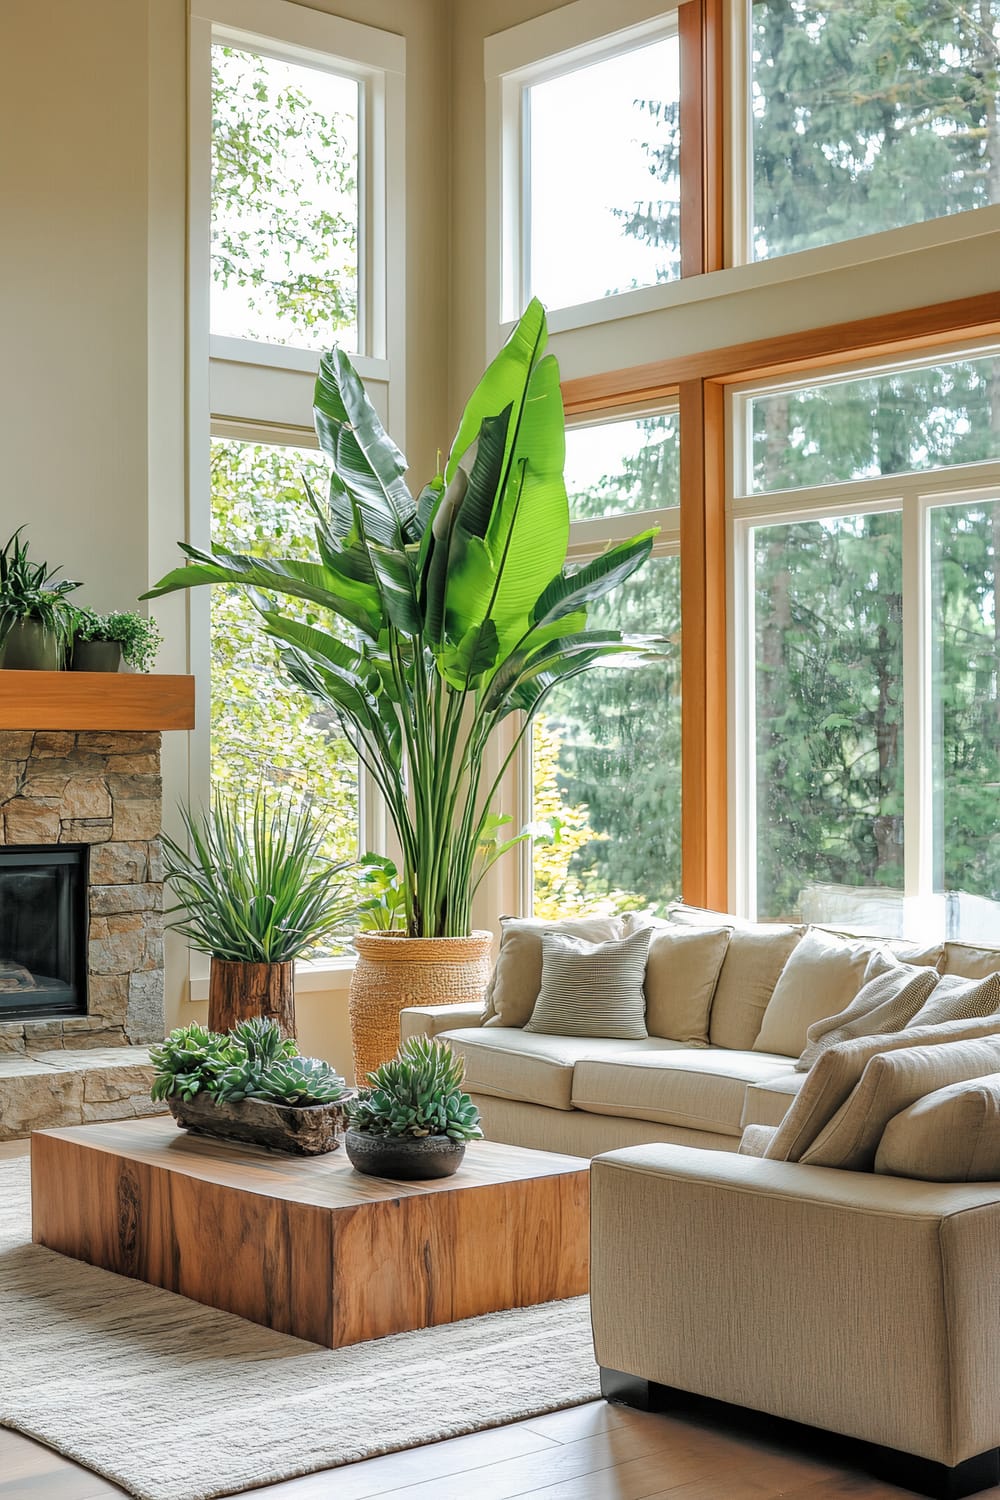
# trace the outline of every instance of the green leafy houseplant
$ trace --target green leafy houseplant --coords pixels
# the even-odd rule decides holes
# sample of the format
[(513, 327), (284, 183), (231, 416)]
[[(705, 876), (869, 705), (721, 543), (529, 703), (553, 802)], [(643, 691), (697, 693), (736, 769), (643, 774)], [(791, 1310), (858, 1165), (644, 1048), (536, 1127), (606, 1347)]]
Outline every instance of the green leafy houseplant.
[(297, 804), (270, 797), (261, 788), (250, 798), (214, 796), (207, 814), (181, 809), (189, 847), (164, 834), (164, 876), (171, 884), (184, 917), (171, 924), (196, 950), (224, 960), (276, 964), (298, 959), (323, 940), (343, 931), (356, 906), (341, 878), (347, 866), (328, 859), (321, 853), (327, 829), (308, 798)]
[[(566, 568), (570, 516), (564, 480), (565, 425), (556, 360), (544, 353), (547, 336), (543, 308), (534, 300), (469, 400), (444, 470), (414, 498), (403, 479), (407, 461), (384, 430), (347, 356), (338, 349), (323, 356), (315, 391), (316, 430), (333, 469), (326, 503), (306, 487), (316, 520), (316, 556), (311, 560), (267, 560), (216, 549), (209, 553), (182, 543), (190, 562), (161, 580), (149, 597), (202, 584), (231, 583), (246, 587), (292, 678), (332, 710), (384, 796), (402, 852), (402, 885), (407, 933), (414, 937), (461, 937), (470, 933), (472, 897), (487, 868), (520, 838), (498, 838), (494, 798), (532, 717), (555, 686), (615, 654), (634, 653), (650, 642), (587, 627), (587, 607), (628, 578), (650, 554), (655, 530), (646, 531), (577, 569)], [(497, 774), (486, 772), (486, 750), (497, 729), (514, 714), (523, 716)], [(315, 607), (314, 624), (283, 615), (276, 602), (282, 595), (305, 600)]]
[(396, 1058), (381, 1065), (368, 1076), (368, 1084), (345, 1107), (351, 1129), (362, 1134), (380, 1137), (423, 1139), (430, 1136), (444, 1136), (459, 1143), (482, 1137), (479, 1113), (469, 1096), (461, 1091), (465, 1063), (444, 1042), (424, 1037), (414, 1037), (402, 1046)]
[(5, 665), (20, 665), (20, 654), (14, 661), (8, 660), (15, 638), (22, 652), (30, 648), (28, 633), (34, 630), (40, 638), (39, 646), (46, 666), (57, 668), (62, 666), (66, 647), (72, 635), (74, 611), (65, 596), (81, 586), (79, 582), (66, 579), (55, 581), (58, 569), (50, 570), (47, 563), (30, 561), (28, 544), (20, 542), (24, 526), (13, 533), (0, 552), (0, 650), (5, 651)]
[(121, 655), (128, 666), (139, 672), (150, 672), (153, 667), (163, 638), (156, 621), (142, 616), (136, 612), (112, 612), (103, 616), (86, 608), (74, 610), (73, 635), (75, 643), (92, 641), (116, 643), (121, 647)]

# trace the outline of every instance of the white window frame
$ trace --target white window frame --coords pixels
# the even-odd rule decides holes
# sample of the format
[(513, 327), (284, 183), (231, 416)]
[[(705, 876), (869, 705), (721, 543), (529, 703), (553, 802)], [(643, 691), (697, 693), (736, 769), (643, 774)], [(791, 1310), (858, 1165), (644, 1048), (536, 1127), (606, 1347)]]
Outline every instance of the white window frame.
[[(650, 557), (680, 557), (680, 505), (571, 521), (567, 562), (574, 567), (582, 566), (611, 545), (623, 541), (653, 526), (660, 527)], [(662, 401), (657, 403), (618, 407), (597, 413), (588, 412), (567, 420), (567, 431), (678, 412), (677, 401)], [(534, 821), (533, 798), (534, 776), (533, 753), (533, 735), (529, 732), (525, 737), (516, 766), (516, 792), (519, 828), (524, 828)], [(520, 908), (528, 917), (534, 912), (534, 844), (529, 838), (520, 848)]]
[[(405, 38), (284, 0), (190, 0), (189, 51), (189, 364), (188, 541), (205, 549), (211, 542), (210, 447), (212, 437), (319, 449), (312, 419), (312, 395), (321, 351), (211, 334), (211, 46), (223, 40), (259, 54), (309, 64), (355, 78), (359, 83), (359, 352), (350, 357), (384, 423), (405, 449)], [(198, 727), (190, 737), (187, 796), (195, 806), (207, 803), (210, 785), (210, 603), (207, 589), (188, 597), (191, 669), (196, 677)], [(386, 812), (368, 774), (359, 766), (359, 844), (364, 849), (386, 849), (388, 836)], [(296, 986), (303, 991), (329, 989), (337, 974), (354, 966), (352, 957), (298, 964)], [(207, 999), (207, 958), (190, 955), (189, 999)]]
[(792, 490), (748, 493), (747, 477), (752, 471), (752, 425), (747, 415), (753, 396), (849, 382), (880, 371), (935, 367), (1000, 351), (995, 339), (935, 350), (910, 359), (886, 357), (826, 371), (800, 372), (789, 380), (758, 382), (731, 388), (727, 417), (728, 468), (733, 482), (728, 502), (731, 560), (729, 598), (729, 668), (730, 868), (730, 909), (742, 916), (755, 919), (757, 861), (755, 675), (755, 585), (752, 534), (757, 527), (880, 512), (902, 513), (902, 642), (904, 851), (903, 936), (918, 940), (945, 934), (945, 895), (934, 892), (933, 703), (930, 602), (931, 596), (930, 517), (935, 509), (1000, 498), (1000, 459)]
[[(617, 0), (614, 26), (610, 28), (606, 0), (578, 0), (486, 39), (483, 51), (486, 87), (487, 198), (486, 334), (488, 350), (496, 351), (528, 300), (530, 243), (530, 141), (528, 135), (527, 90), (532, 86), (676, 34), (679, 0)], [(676, 283), (645, 287), (551, 311), (548, 320), (550, 331), (558, 332), (666, 306), (665, 291)]]

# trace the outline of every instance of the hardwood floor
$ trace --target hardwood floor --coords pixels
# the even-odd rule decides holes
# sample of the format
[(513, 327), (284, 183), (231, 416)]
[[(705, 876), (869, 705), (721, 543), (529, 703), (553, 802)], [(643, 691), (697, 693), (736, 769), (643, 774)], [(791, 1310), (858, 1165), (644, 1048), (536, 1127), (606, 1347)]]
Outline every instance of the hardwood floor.
[[(821, 1445), (800, 1446), (786, 1434), (774, 1435), (763, 1420), (748, 1419), (745, 1430), (734, 1431), (718, 1411), (707, 1409), (683, 1415), (646, 1414), (595, 1403), (247, 1492), (258, 1500), (474, 1500), (767, 1500), (904, 1500), (909, 1493), (833, 1460)], [(0, 1500), (99, 1500), (124, 1494), (119, 1488), (20, 1434), (0, 1428)], [(26, 1143), (0, 1144), (0, 1158), (26, 1153)], [(982, 1500), (1000, 1500), (1000, 1487), (983, 1493)]]

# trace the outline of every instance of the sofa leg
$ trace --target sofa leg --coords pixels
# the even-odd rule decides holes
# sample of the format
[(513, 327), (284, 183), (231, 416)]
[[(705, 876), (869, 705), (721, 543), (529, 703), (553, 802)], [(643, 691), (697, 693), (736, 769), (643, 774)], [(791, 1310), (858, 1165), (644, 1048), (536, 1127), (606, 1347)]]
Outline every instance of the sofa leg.
[(602, 1397), (608, 1402), (626, 1405), (639, 1411), (663, 1411), (672, 1404), (676, 1394), (672, 1388), (652, 1381), (607, 1367), (600, 1367), (600, 1384)]
[(992, 1449), (952, 1467), (907, 1454), (893, 1454), (886, 1452), (884, 1461), (873, 1466), (884, 1478), (936, 1500), (961, 1500), (1000, 1483), (1000, 1451)]

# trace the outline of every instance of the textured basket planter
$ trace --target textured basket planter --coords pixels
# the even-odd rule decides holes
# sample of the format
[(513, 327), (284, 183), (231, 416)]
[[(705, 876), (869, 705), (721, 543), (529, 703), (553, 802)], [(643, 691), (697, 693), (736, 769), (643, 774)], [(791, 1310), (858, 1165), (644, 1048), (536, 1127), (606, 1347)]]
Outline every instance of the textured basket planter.
[(363, 1085), (368, 1073), (395, 1055), (399, 1045), (399, 1012), (408, 1006), (481, 1003), (491, 972), (492, 933), (478, 930), (467, 937), (411, 938), (397, 934), (369, 933), (356, 935), (353, 943), (359, 955), (350, 986), (350, 1014), (356, 1083)]
[(262, 1146), (274, 1150), (303, 1155), (325, 1154), (338, 1148), (345, 1122), (344, 1104), (351, 1095), (350, 1090), (337, 1102), (300, 1107), (288, 1106), (250, 1099), (220, 1103), (207, 1096), (185, 1100), (175, 1096), (168, 1099), (167, 1103), (178, 1125), (195, 1133)]
[(65, 645), (61, 637), (49, 630), (37, 620), (25, 619), (14, 624), (9, 631), (0, 652), (0, 667), (11, 670), (62, 671), (65, 665)]
[(223, 960), (213, 956), (210, 961), (208, 1026), (210, 1030), (223, 1033), (228, 1032), (240, 1021), (259, 1016), (275, 1020), (285, 1036), (295, 1036), (294, 979), (294, 961), (272, 964)]
[(122, 659), (122, 648), (120, 642), (97, 639), (91, 640), (76, 640), (73, 647), (71, 666), (72, 671), (88, 672), (116, 673), (120, 670)]
[(346, 1153), (355, 1169), (368, 1175), (403, 1180), (426, 1180), (454, 1175), (465, 1156), (466, 1142), (452, 1140), (446, 1136), (434, 1135), (421, 1138), (376, 1136), (348, 1128), (344, 1140)]

